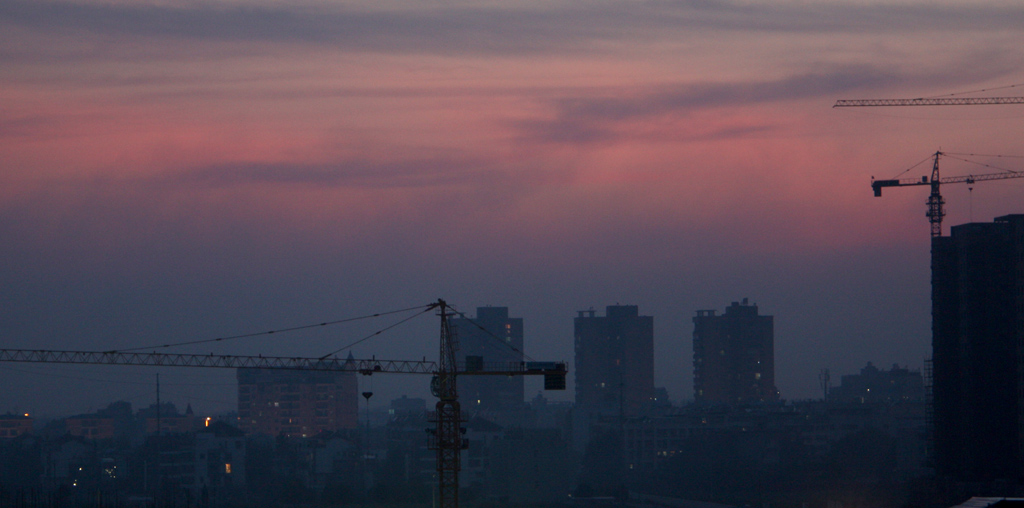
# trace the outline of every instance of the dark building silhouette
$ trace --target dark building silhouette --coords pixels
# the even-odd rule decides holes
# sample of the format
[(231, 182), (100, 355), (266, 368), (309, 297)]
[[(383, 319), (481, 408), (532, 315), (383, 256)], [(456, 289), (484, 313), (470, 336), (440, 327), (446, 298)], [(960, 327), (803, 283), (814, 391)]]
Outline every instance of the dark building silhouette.
[(28, 416), (28, 414), (20, 415), (13, 414), (9, 413), (0, 416), (0, 439), (7, 438), (13, 438), (24, 435), (32, 434), (33, 429), (34, 419)]
[[(451, 320), (452, 327), (457, 335), (459, 346), (458, 353), (460, 362), (469, 357), (477, 357), (485, 364), (523, 362), (523, 318), (509, 318), (508, 307), (478, 307), (476, 318), (456, 318)], [(519, 411), (525, 407), (523, 376), (459, 376), (458, 387), (462, 409), (470, 411), (500, 412)]]
[[(119, 401), (110, 404), (106, 407), (93, 413), (70, 416), (64, 420), (64, 429), (67, 434), (78, 437), (97, 440), (121, 437), (127, 437), (133, 434), (133, 420), (131, 403), (124, 401)], [(171, 411), (166, 414), (176, 414), (173, 404), (169, 404)]]
[(595, 310), (580, 311), (574, 320), (575, 348), (576, 403), (578, 410), (591, 415), (613, 415), (636, 416), (648, 407), (654, 394), (653, 367), (653, 316), (639, 316), (637, 305), (617, 305), (606, 307), (606, 316), (595, 316)]
[(933, 405), (935, 462), (938, 473), (962, 480), (1017, 479), (1022, 473), (1022, 419), (1024, 388), (1021, 353), (1024, 342), (1024, 215), (1010, 215), (997, 218), (991, 223), (973, 223), (952, 227), (950, 236), (932, 238)]
[(101, 416), (95, 414), (84, 414), (71, 416), (65, 419), (65, 428), (68, 435), (90, 439), (102, 440), (103, 439), (111, 439), (115, 436), (114, 427), (114, 418)]
[(175, 405), (169, 402), (164, 402), (159, 407), (155, 404), (138, 411), (136, 417), (144, 423), (145, 432), (149, 434), (157, 433), (159, 428), (160, 434), (176, 434), (193, 432), (201, 428), (203, 423), (201, 419), (195, 416), (190, 404), (187, 404), (185, 412), (180, 414)]
[(741, 302), (733, 302), (720, 316), (713, 310), (699, 310), (694, 318), (693, 346), (694, 350), (694, 389), (696, 403), (724, 403), (729, 404), (777, 401), (779, 395), (774, 383), (773, 316), (758, 315), (758, 306), (747, 304), (747, 298)]
[(388, 411), (389, 415), (393, 417), (397, 415), (399, 416), (408, 415), (418, 416), (426, 413), (426, 400), (422, 398), (410, 398), (403, 394), (400, 399), (392, 399), (390, 403), (390, 407)]
[(843, 404), (876, 404), (880, 403), (891, 404), (902, 402), (923, 402), (925, 398), (924, 383), (922, 373), (895, 365), (889, 370), (879, 369), (870, 362), (858, 374), (842, 376), (840, 386), (831, 389), (828, 396), (828, 401)]
[(238, 386), (238, 427), (244, 432), (276, 436), (280, 434), (293, 437), (307, 437), (326, 431), (356, 428), (358, 421), (358, 389), (354, 372), (309, 371), (281, 369), (238, 368), (237, 372)]

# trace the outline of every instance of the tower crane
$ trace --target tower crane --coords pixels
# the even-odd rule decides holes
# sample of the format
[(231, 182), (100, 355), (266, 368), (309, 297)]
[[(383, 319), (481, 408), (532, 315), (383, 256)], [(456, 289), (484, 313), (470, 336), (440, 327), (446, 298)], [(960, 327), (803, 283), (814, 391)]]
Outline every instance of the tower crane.
[(949, 177), (940, 177), (939, 166), (939, 159), (944, 153), (938, 150), (933, 156), (934, 158), (931, 177), (924, 176), (919, 179), (906, 179), (872, 180), (871, 185), (875, 196), (879, 198), (882, 194), (882, 189), (888, 187), (918, 186), (927, 185), (932, 189), (926, 203), (928, 208), (926, 215), (931, 225), (931, 238), (942, 236), (942, 222), (945, 212), (943, 206), (945, 202), (940, 192), (941, 184), (960, 183), (973, 184), (978, 181), (998, 180), (1018, 178), (1024, 178), (1024, 172), (1009, 172)]
[[(919, 180), (872, 180), (872, 188), (876, 197), (881, 197), (882, 187), (928, 185), (932, 188), (927, 203), (928, 208), (926, 215), (931, 225), (931, 237), (939, 237), (942, 233), (942, 220), (945, 215), (944, 202), (940, 189), (942, 183), (963, 183), (972, 184), (977, 181), (996, 180), (1024, 177), (1024, 172), (1010, 172), (941, 178), (939, 174), (939, 158), (944, 154), (938, 150), (934, 155), (934, 160), (931, 178), (923, 177)], [(921, 106), (997, 105), (1024, 104), (1024, 96), (1005, 96), (1003, 97), (945, 97), (902, 99), (873, 99), (837, 100), (832, 108), (845, 107)], [(985, 92), (990, 90), (977, 90), (969, 93)], [(1004, 88), (1012, 88), (1019, 85), (1012, 85)]]
[(832, 108), (845, 107), (901, 106), (938, 106), (961, 105), (993, 105), (1024, 104), (1024, 97), (997, 97), (975, 98), (950, 98), (926, 98), (904, 99), (871, 99), (837, 100)]
[(379, 373), (432, 374), (431, 391), (439, 398), (432, 420), (437, 425), (431, 432), (430, 446), (437, 451), (438, 499), (440, 508), (458, 508), (458, 477), (460, 468), (460, 452), (469, 445), (463, 437), (462, 420), (456, 385), (457, 377), (463, 375), (483, 375), (506, 376), (544, 375), (544, 390), (564, 390), (567, 370), (565, 362), (495, 362), (484, 364), (480, 357), (470, 357), (461, 365), (456, 361), (458, 346), (457, 339), (450, 326), (451, 309), (443, 299), (428, 305), (427, 310), (436, 309), (441, 320), (439, 361), (365, 360), (330, 358), (173, 354), (155, 353), (9, 349), (0, 349), (0, 362), (15, 362), (211, 368), (267, 368), (360, 373), (365, 376)]

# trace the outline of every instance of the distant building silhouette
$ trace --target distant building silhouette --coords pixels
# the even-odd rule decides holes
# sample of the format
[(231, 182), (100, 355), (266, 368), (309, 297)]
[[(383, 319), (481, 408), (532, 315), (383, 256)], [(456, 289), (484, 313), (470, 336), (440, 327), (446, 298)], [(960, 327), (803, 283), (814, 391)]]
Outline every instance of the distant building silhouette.
[(145, 422), (145, 432), (149, 434), (158, 433), (158, 427), (161, 434), (178, 434), (194, 432), (202, 427), (202, 420), (194, 415), (191, 404), (187, 404), (185, 412), (181, 415), (173, 403), (165, 402), (158, 407), (155, 403), (138, 411), (136, 417)]
[(160, 480), (166, 486), (191, 493), (191, 499), (201, 499), (204, 492), (212, 498), (223, 498), (246, 484), (246, 445), (244, 433), (234, 427), (222, 422), (215, 422), (209, 426), (204, 426), (192, 432), (165, 436), (160, 442), (159, 457)]
[[(64, 420), (65, 433), (73, 436), (96, 440), (108, 439), (116, 437), (125, 437), (133, 433), (133, 420), (131, 403), (124, 401), (119, 401), (110, 404), (106, 407), (93, 413), (70, 416)], [(176, 413), (173, 404), (169, 404), (172, 413)]]
[(410, 398), (403, 394), (400, 399), (392, 399), (390, 403), (389, 416), (421, 416), (426, 413), (426, 400), (422, 398)]
[(693, 346), (694, 350), (694, 392), (696, 402), (728, 404), (770, 402), (778, 400), (778, 392), (774, 383), (774, 345), (773, 316), (758, 315), (758, 306), (748, 304), (746, 298), (741, 302), (734, 302), (725, 309), (724, 315), (717, 315), (715, 310), (699, 310), (694, 318)]
[(1022, 466), (1024, 387), (1021, 348), (1024, 343), (1024, 215), (999, 216), (993, 223), (973, 223), (952, 227), (950, 236), (932, 238), (932, 312), (934, 452), (937, 472), (959, 480), (1016, 479), (1024, 472)]
[(890, 370), (878, 369), (869, 361), (859, 374), (842, 376), (840, 386), (831, 388), (828, 401), (843, 404), (870, 404), (885, 403), (890, 404), (902, 402), (923, 402), (925, 393), (923, 378), (920, 371), (912, 371), (894, 364)]
[(0, 416), (0, 438), (12, 438), (28, 434), (32, 434), (33, 429), (34, 419), (26, 415), (17, 415), (8, 413)]
[(575, 342), (575, 355), (576, 405), (578, 411), (592, 415), (613, 415), (636, 416), (649, 406), (654, 395), (653, 366), (653, 316), (639, 316), (638, 307), (634, 305), (616, 305), (606, 307), (606, 316), (595, 316), (595, 310), (580, 311), (574, 320)]
[[(757, 462), (773, 474), (788, 470), (797, 475), (808, 474), (808, 485), (820, 485), (823, 473), (819, 468), (830, 456), (843, 464), (859, 463), (845, 443), (853, 443), (867, 454), (883, 449), (884, 464), (867, 461), (871, 469), (899, 479), (920, 478), (930, 472), (922, 466), (926, 457), (926, 421), (923, 401), (889, 404), (833, 405), (815, 399), (785, 404), (769, 404), (754, 406), (711, 406), (695, 404), (682, 407), (669, 414), (627, 419), (624, 426), (625, 458), (629, 471), (646, 479), (661, 476), (661, 482), (683, 489), (686, 484), (721, 488), (713, 482), (703, 483), (701, 474), (710, 473), (720, 480), (724, 477), (711, 471), (753, 471)], [(689, 475), (667, 475), (662, 472), (685, 465), (691, 467)]]
[(92, 414), (84, 414), (72, 416), (65, 419), (65, 427), (67, 434), (73, 436), (99, 440), (106, 439), (110, 439), (114, 437), (114, 418), (99, 416), (94, 413)]
[[(450, 321), (459, 344), (457, 361), (462, 362), (468, 357), (477, 357), (486, 364), (516, 362), (523, 362), (523, 318), (509, 318), (508, 307), (477, 307), (476, 318), (455, 318)], [(462, 409), (472, 412), (498, 412), (521, 411), (524, 407), (524, 381), (522, 376), (460, 376), (458, 388)]]
[(243, 432), (264, 434), (274, 436), (281, 434), (294, 437), (312, 436), (324, 431), (356, 428), (358, 420), (358, 391), (355, 373), (274, 369), (238, 368), (237, 372), (238, 386), (238, 426)]

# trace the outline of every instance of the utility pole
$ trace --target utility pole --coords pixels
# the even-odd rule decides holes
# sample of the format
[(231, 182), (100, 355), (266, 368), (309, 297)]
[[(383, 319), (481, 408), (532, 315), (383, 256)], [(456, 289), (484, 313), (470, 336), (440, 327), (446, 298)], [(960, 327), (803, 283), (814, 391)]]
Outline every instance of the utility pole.
[(157, 500), (163, 495), (163, 480), (162, 457), (161, 414), (160, 386), (159, 377), (159, 372), (156, 375), (156, 429), (155, 442), (156, 454), (157, 488)]

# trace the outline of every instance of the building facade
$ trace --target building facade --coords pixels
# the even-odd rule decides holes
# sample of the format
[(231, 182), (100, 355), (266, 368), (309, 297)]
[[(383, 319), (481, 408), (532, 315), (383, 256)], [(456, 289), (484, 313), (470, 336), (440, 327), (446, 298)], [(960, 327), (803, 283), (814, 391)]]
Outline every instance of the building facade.
[[(523, 362), (523, 319), (509, 317), (508, 307), (477, 307), (476, 318), (455, 318), (450, 321), (459, 343), (457, 362), (463, 362), (468, 357), (477, 357), (487, 364)], [(524, 408), (524, 380), (522, 376), (459, 376), (458, 387), (462, 409), (474, 412), (497, 413), (520, 411)]]
[(237, 370), (238, 388), (238, 426), (244, 433), (258, 433), (272, 436), (309, 437), (325, 431), (356, 428), (358, 421), (358, 391), (357, 380), (354, 372), (303, 371), (299, 370), (241, 368)]
[(575, 372), (575, 398), (577, 411), (592, 415), (621, 416), (629, 417), (639, 415), (650, 406), (654, 391), (653, 316), (639, 316), (638, 307), (634, 305), (607, 306), (605, 316), (596, 316), (594, 310), (580, 311), (574, 320)]
[(694, 395), (697, 403), (726, 404), (741, 404), (770, 402), (778, 400), (778, 392), (774, 383), (774, 343), (773, 316), (758, 315), (758, 306), (749, 304), (746, 298), (741, 302), (733, 302), (721, 316), (713, 310), (699, 310), (694, 318), (693, 346), (694, 354)]
[(1022, 465), (1024, 393), (1022, 347), (1024, 343), (1024, 215), (1010, 215), (997, 218), (991, 223), (972, 223), (953, 227), (949, 236), (932, 238), (933, 411), (935, 464), (938, 473), (961, 480), (980, 481), (1020, 477), (1024, 472)]

